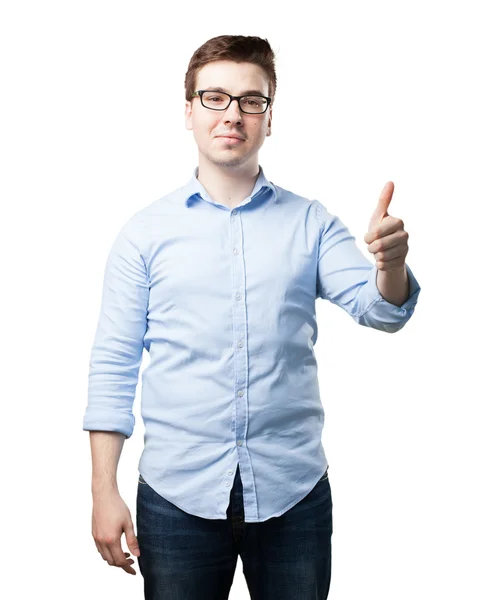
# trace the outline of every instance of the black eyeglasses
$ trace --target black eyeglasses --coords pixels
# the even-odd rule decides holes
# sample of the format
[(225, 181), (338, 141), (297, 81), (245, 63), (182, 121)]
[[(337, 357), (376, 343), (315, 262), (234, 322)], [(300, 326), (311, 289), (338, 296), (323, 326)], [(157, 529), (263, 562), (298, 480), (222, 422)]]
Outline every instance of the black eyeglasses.
[(199, 96), (202, 104), (206, 108), (213, 110), (219, 110), (223, 111), (227, 109), (233, 100), (237, 100), (241, 111), (248, 114), (261, 114), (266, 111), (271, 102), (271, 98), (260, 95), (252, 95), (234, 96), (224, 92), (217, 92), (213, 90), (198, 90), (191, 95), (194, 97)]

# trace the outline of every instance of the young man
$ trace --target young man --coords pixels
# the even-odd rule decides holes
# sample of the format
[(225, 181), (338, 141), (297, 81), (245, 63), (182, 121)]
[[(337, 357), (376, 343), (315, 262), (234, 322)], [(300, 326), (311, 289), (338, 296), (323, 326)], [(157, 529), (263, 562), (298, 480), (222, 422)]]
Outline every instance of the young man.
[[(401, 220), (387, 214), (393, 184), (385, 184), (365, 238), (377, 262), (375, 266), (361, 254), (347, 228), (318, 201), (301, 197), (269, 181), (258, 162), (258, 152), (271, 130), (276, 79), (273, 53), (266, 39), (241, 36), (219, 36), (208, 41), (193, 54), (186, 76), (186, 125), (197, 142), (199, 163), (189, 182), (134, 214), (118, 235), (107, 260), (101, 312), (90, 361), (89, 400), (82, 428), (90, 432), (93, 466), (93, 538), (105, 561), (134, 574), (130, 554), (122, 551), (120, 539), (124, 531), (129, 551), (138, 558), (147, 600), (185, 598), (216, 600), (228, 598), (239, 553), (251, 599), (325, 600), (329, 594), (331, 571), (332, 502), (327, 459), (321, 442), (324, 414), (319, 393), (314, 346), (317, 336), (315, 300), (325, 298), (347, 311), (358, 324), (391, 333), (400, 330), (412, 316), (421, 289), (405, 260), (408, 236)], [(119, 495), (115, 474), (123, 443), (135, 429), (132, 409), (143, 347), (151, 354), (150, 365), (143, 371), (141, 412), (145, 425), (145, 446), (140, 460), (137, 502), (137, 539), (129, 510)]]

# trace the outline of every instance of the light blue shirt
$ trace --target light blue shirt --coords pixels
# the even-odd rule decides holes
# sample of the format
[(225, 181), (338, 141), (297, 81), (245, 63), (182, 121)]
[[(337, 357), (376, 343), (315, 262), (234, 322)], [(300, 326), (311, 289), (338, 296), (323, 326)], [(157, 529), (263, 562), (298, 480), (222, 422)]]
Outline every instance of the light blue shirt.
[(328, 466), (321, 439), (325, 416), (320, 397), (314, 348), (317, 339), (316, 300), (323, 297), (346, 311), (358, 324), (391, 333), (401, 330), (413, 314), (421, 288), (407, 264), (411, 294), (400, 308), (382, 298), (376, 284), (377, 268), (361, 253), (347, 227), (319, 201), (301, 197), (268, 181), (261, 166), (252, 194), (234, 209), (212, 200), (197, 178), (198, 167), (187, 184), (148, 205), (130, 217), (114, 241), (106, 262), (100, 314), (91, 354), (87, 405), (82, 429), (116, 431), (130, 438), (136, 421), (132, 413), (143, 349), (149, 352), (150, 362), (142, 372), (141, 414), (145, 426), (144, 447), (138, 468), (145, 481), (161, 496), (188, 513), (209, 519), (225, 519), (238, 462), (243, 486), (245, 522), (261, 522), (281, 515), (310, 493)]

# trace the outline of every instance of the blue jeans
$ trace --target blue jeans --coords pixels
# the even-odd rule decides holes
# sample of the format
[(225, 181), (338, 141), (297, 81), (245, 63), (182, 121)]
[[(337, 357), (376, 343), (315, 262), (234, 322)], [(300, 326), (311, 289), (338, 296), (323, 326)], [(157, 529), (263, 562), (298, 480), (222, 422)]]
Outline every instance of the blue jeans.
[(282, 515), (257, 523), (244, 523), (242, 484), (238, 467), (231, 492), (226, 520), (211, 520), (187, 513), (165, 499), (149, 486), (140, 475), (138, 483), (137, 504), (137, 536), (140, 549), (138, 564), (144, 580), (145, 600), (227, 600), (234, 577), (238, 553), (241, 557), (246, 582), (252, 600), (326, 600), (329, 593), (331, 574), (332, 498), (327, 471), (308, 495)]

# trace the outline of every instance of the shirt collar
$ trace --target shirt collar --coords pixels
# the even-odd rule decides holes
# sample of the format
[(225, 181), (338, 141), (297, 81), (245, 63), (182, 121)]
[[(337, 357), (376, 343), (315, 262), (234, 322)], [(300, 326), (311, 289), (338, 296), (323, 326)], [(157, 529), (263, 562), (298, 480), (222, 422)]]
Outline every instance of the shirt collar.
[[(204, 187), (197, 178), (199, 167), (198, 165), (194, 170), (190, 179), (183, 189), (182, 195), (184, 199), (185, 206), (189, 208), (192, 204), (196, 195), (200, 195), (204, 199), (212, 201)], [(271, 190), (273, 201), (277, 203), (277, 191), (273, 183), (266, 178), (262, 167), (259, 164), (259, 173), (250, 197), (252, 199), (265, 190)]]

